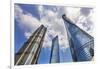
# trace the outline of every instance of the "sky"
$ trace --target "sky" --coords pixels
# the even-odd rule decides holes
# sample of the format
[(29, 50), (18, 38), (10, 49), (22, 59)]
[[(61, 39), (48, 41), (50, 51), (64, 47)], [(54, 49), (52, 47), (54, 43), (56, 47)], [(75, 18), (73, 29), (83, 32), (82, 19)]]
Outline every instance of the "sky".
[(45, 5), (28, 4), (17, 4), (17, 2), (14, 6), (14, 13), (15, 29), (15, 53), (21, 48), (23, 44), (38, 27), (43, 24), (46, 28), (47, 26), (47, 30), (44, 41), (41, 51), (40, 56), (38, 62), (40, 64), (42, 64), (49, 63), (50, 57), (51, 48), (52, 40), (54, 37), (58, 35), (59, 36), (59, 40), (60, 50), (59, 49), (60, 55), (60, 62), (71, 62), (72, 60), (72, 59), (69, 47), (68, 40), (66, 35), (67, 35), (63, 20), (62, 19), (62, 15), (65, 14), (78, 26), (91, 35), (93, 35), (93, 31), (92, 33), (93, 27), (93, 10), (92, 8), (80, 7), (73, 7), (61, 6)]

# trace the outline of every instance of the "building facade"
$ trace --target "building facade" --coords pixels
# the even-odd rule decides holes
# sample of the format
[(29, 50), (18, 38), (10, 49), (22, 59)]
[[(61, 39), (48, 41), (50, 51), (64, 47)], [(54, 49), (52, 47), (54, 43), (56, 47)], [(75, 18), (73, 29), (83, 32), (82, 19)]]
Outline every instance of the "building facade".
[(74, 62), (81, 61), (89, 61), (93, 58), (94, 54), (94, 38), (90, 35), (88, 34), (77, 26), (78, 25), (74, 25), (76, 24), (74, 23), (64, 15), (62, 17), (64, 21), (65, 26), (67, 33), (69, 44), (72, 56)]
[(44, 39), (44, 38), (47, 28), (42, 25), (30, 36), (30, 37), (23, 45), (21, 49), (15, 54), (15, 65), (24, 65), (37, 64), (37, 63), (41, 49)]
[(57, 36), (53, 38), (52, 43), (51, 54), (50, 59), (50, 63), (59, 63), (60, 61), (59, 49), (59, 45), (58, 36)]

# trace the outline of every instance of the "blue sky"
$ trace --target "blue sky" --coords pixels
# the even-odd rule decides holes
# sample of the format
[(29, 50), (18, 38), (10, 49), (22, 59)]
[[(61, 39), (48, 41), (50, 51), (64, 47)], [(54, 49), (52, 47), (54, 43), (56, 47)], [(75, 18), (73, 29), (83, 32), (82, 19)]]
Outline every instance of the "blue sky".
[(24, 36), (24, 34), (23, 30), (20, 29), (18, 25), (16, 19), (15, 21), (15, 52), (16, 52), (21, 48), (23, 43), (27, 40)]
[[(59, 53), (60, 51), (60, 61), (63, 62), (71, 62), (72, 60), (72, 59), (68, 43), (66, 31), (64, 25), (62, 18), (62, 14), (67, 14), (68, 17), (73, 21), (80, 22), (79, 15), (81, 19), (88, 16), (85, 17), (84, 15), (85, 14), (80, 13), (80, 9), (82, 13), (82, 9), (80, 8), (75, 8), (62, 6), (53, 6), (41, 5), (25, 4), (15, 4), (14, 8), (16, 9), (14, 9), (15, 15), (14, 13), (15, 25), (15, 52), (19, 52), (17, 51), (21, 48), (23, 44), (36, 29), (42, 24), (46, 27), (47, 27), (47, 30), (45, 38), (42, 49), (41, 50), (40, 56), (38, 62), (40, 64), (42, 64), (49, 63), (50, 57), (51, 47), (52, 39), (57, 35), (59, 36), (59, 40), (60, 48)], [(84, 30), (86, 30), (83, 26), (79, 26), (84, 28)], [(88, 13), (91, 11), (87, 11)], [(77, 19), (79, 21), (76, 21)], [(74, 13), (73, 11), (74, 9)], [(91, 32), (90, 30), (89, 32)]]

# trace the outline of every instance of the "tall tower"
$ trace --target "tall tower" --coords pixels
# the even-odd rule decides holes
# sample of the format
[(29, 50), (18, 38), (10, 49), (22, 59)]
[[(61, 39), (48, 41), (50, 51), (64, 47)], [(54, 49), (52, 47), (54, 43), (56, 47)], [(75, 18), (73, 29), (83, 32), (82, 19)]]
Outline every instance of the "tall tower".
[(15, 65), (23, 65), (36, 64), (38, 60), (41, 49), (43, 42), (46, 31), (47, 28), (42, 25), (31, 35), (33, 36), (29, 36), (31, 37), (24, 43), (22, 47), (15, 55)]
[(53, 38), (52, 43), (51, 54), (50, 59), (50, 63), (59, 63), (60, 62), (59, 51), (59, 47), (58, 36), (57, 36)]
[(69, 43), (70, 48), (72, 56), (74, 62), (79, 61), (90, 61), (94, 55), (94, 38), (81, 29), (77, 26), (64, 15), (62, 17), (64, 21), (65, 27), (67, 32)]

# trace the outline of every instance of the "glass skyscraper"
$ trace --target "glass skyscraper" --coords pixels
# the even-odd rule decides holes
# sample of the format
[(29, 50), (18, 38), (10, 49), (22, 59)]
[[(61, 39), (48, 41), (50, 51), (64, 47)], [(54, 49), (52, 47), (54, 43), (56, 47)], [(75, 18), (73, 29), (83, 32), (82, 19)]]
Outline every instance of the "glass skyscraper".
[(76, 23), (74, 23), (64, 15), (62, 17), (64, 21), (65, 26), (67, 33), (69, 44), (72, 56), (74, 62), (81, 61), (89, 61), (93, 58), (94, 54), (94, 38), (90, 35), (81, 29), (76, 25), (74, 24)]
[(50, 63), (59, 63), (60, 61), (59, 51), (59, 47), (58, 36), (57, 36), (53, 38), (52, 43), (51, 54), (50, 59)]

